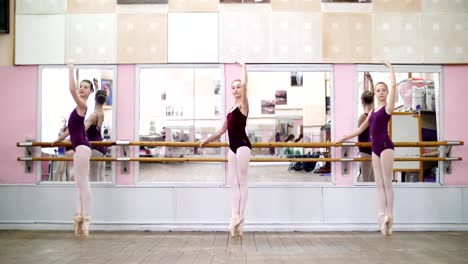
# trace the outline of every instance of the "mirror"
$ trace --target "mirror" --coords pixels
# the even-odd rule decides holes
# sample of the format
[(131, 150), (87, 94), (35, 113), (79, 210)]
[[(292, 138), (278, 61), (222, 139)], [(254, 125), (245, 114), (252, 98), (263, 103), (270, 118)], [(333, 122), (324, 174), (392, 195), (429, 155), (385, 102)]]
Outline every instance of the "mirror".
[[(249, 117), (247, 123), (248, 136), (252, 142), (325, 142), (330, 141), (330, 122), (331, 118), (329, 101), (331, 88), (331, 71), (318, 71), (314, 68), (300, 67), (256, 67), (249, 67), (248, 78)], [(323, 162), (251, 162), (249, 169), (249, 183), (304, 182), (331, 182), (331, 164)], [(253, 148), (252, 157), (330, 157), (330, 150), (326, 148)]]
[[(60, 134), (65, 131), (68, 123), (68, 119), (70, 114), (76, 106), (76, 104), (69, 91), (68, 69), (65, 67), (43, 67), (40, 72), (41, 76), (41, 85), (40, 89), (41, 93), (40, 108), (40, 141), (45, 142), (52, 142), (56, 140)], [(111, 66), (94, 67), (90, 67), (76, 68), (75, 73), (78, 88), (82, 80), (86, 79), (97, 84), (98, 88), (94, 87), (94, 91), (89, 97), (87, 102), (88, 110), (85, 118), (87, 118), (94, 112), (95, 106), (94, 97), (97, 90), (104, 90), (107, 94), (107, 100), (103, 107), (104, 117), (104, 121), (101, 128), (101, 135), (104, 140), (112, 140), (113, 116), (113, 96), (115, 87), (115, 68)], [(41, 170), (40, 181), (74, 182), (73, 161), (43, 161), (41, 164)], [(90, 179), (91, 182), (112, 182), (112, 162), (91, 162)], [(73, 157), (74, 152), (71, 147), (56, 147), (54, 148), (41, 148), (41, 156)], [(93, 151), (93, 156), (103, 156), (101, 153)], [(111, 147), (107, 151), (104, 155), (110, 156)]]
[[(389, 129), (393, 142), (438, 141), (440, 134), (439, 123), (440, 99), (440, 70), (433, 67), (422, 67), (406, 68), (399, 70), (397, 66), (395, 74), (397, 85), (397, 90), (395, 108), (395, 112), (392, 116)], [(439, 182), (439, 162), (394, 162), (394, 182)], [(421, 148), (417, 147), (411, 148), (408, 147), (404, 148), (395, 148), (395, 157), (438, 157), (439, 153), (438, 148), (430, 147)], [(355, 162), (355, 182), (374, 182), (373, 175), (368, 171), (373, 169), (369, 161), (362, 164)], [(364, 107), (361, 101), (361, 95), (365, 90), (370, 89), (370, 84), (364, 80), (364, 75), (365, 69), (361, 68), (357, 71), (358, 111), (358, 117), (364, 113)], [(370, 68), (368, 72), (372, 78), (374, 85), (380, 82), (384, 82), (389, 85), (390, 84), (389, 73)], [(357, 148), (355, 157), (359, 155)]]
[[(159, 68), (143, 67), (139, 69), (139, 123), (138, 136), (140, 141), (189, 142), (194, 142), (205, 138), (214, 133), (221, 127), (224, 113), (224, 81), (223, 72), (219, 66), (194, 68), (190, 67)], [(218, 162), (139, 162), (139, 182), (224, 182), (225, 164)], [(140, 147), (139, 152), (140, 157), (224, 157), (224, 148), (206, 148)]]

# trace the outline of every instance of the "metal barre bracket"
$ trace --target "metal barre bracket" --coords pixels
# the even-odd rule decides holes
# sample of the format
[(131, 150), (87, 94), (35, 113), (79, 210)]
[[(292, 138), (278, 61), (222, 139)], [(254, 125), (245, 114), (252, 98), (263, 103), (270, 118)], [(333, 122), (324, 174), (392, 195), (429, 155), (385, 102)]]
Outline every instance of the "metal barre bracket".
[(341, 165), (343, 175), (348, 175), (350, 172), (349, 165), (352, 160), (352, 159), (349, 158), (349, 153), (351, 150), (354, 145), (355, 147), (355, 144), (353, 142), (352, 144), (348, 143), (343, 143), (342, 148), (342, 167)]
[(448, 160), (444, 161), (445, 174), (451, 174), (452, 170), (451, 166), (452, 160), (458, 160), (450, 157), (451, 156), (452, 144), (451, 144), (442, 148), (443, 153), (444, 157)]
[(25, 157), (27, 158), (25, 161), (25, 172), (28, 173), (32, 173), (32, 169), (33, 163), (32, 159), (33, 155), (33, 151), (32, 142), (35, 140), (31, 139), (26, 139), (26, 142), (20, 144), (24, 144), (21, 146), (25, 146)]
[(129, 141), (127, 140), (118, 140), (120, 141), (116, 141), (117, 145), (120, 145), (122, 149), (121, 157), (118, 158), (119, 161), (121, 161), (121, 174), (129, 174), (130, 172), (130, 160), (129, 145)]

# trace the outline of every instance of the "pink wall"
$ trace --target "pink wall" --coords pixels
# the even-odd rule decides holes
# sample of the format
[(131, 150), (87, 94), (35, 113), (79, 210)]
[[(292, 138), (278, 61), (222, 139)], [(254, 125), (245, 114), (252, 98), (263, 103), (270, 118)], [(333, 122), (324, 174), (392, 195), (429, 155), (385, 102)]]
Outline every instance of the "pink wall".
[[(118, 65), (117, 74), (117, 98), (116, 125), (117, 131), (116, 136), (116, 140), (128, 140), (133, 141), (139, 139), (135, 139), (135, 94), (137, 87), (135, 81), (135, 65)], [(130, 174), (121, 174), (121, 163), (117, 161), (116, 168), (116, 185), (133, 185), (135, 182), (135, 163), (130, 161)], [(117, 156), (122, 156), (122, 147), (117, 147)], [(130, 156), (134, 158), (134, 147), (131, 147)]]
[(443, 66), (443, 108), (443, 122), (444, 136), (446, 140), (459, 140), (464, 141), (467, 145), (455, 147), (452, 148), (452, 156), (459, 157), (463, 157), (463, 161), (452, 162), (452, 174), (445, 174), (444, 180), (446, 185), (453, 186), (468, 185), (468, 118), (466, 116), (466, 110), (463, 109), (467, 102), (466, 98), (467, 98), (468, 70), (468, 65), (462, 66)]
[[(334, 108), (334, 116), (335, 120), (332, 126), (334, 133), (335, 139), (332, 138), (332, 141), (340, 138), (344, 135), (353, 131), (357, 128), (354, 123), (354, 119), (356, 108), (354, 100), (355, 92), (354, 94), (355, 78), (355, 66), (346, 64), (334, 65), (334, 74), (333, 78), (334, 82), (334, 99), (332, 107)], [(339, 163), (335, 163), (336, 185), (339, 186), (351, 186), (353, 183), (353, 178), (352, 173), (343, 176), (341, 172), (342, 164), (338, 162)], [(335, 148), (335, 153), (336, 157), (341, 157), (342, 148)], [(356, 139), (351, 139), (351, 141), (357, 141), (357, 137)], [(352, 169), (352, 164), (348, 167)]]
[(231, 93), (231, 83), (236, 79), (240, 79), (241, 75), (241, 69), (240, 65), (236, 64), (225, 64), (225, 69), (224, 67), (225, 75), (225, 92), (226, 114), (235, 103), (234, 98)]
[(37, 139), (37, 111), (38, 107), (37, 103), (38, 72), (38, 66), (23, 66), (19, 67), (9, 66), (0, 66), (0, 79), (2, 82), (2, 134), (0, 138), (0, 147), (2, 154), (0, 157), (0, 184), (33, 184), (37, 182), (37, 178), (35, 170), (31, 173), (25, 173), (25, 162), (17, 161), (17, 157), (21, 157), (25, 155), (25, 149), (16, 147), (16, 142), (22, 142), (28, 139)]

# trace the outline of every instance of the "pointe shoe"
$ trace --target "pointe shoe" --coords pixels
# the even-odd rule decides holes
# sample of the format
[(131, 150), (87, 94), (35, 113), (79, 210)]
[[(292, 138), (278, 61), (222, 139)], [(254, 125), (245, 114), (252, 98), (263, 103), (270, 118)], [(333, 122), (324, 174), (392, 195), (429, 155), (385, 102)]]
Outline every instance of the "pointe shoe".
[(82, 236), (83, 237), (87, 238), (89, 235), (89, 231), (90, 221), (91, 217), (89, 215), (85, 215), (84, 217), (83, 215), (83, 222), (81, 226)]
[(229, 228), (231, 237), (235, 237), (236, 235), (236, 227), (240, 224), (241, 220), (239, 217), (240, 216), (233, 216), (230, 221)]
[(237, 236), (242, 237), (243, 235), (243, 229), (244, 219), (241, 219), (240, 223), (237, 225), (235, 229), (236, 233)]
[(393, 229), (393, 217), (388, 216), (390, 217), (388, 217), (387, 228), (387, 235), (392, 235)]
[(388, 235), (387, 226), (387, 222), (388, 224), (389, 219), (387, 215), (380, 215), (379, 218), (379, 225), (381, 233), (385, 236)]
[(82, 235), (82, 228), (83, 218), (81, 214), (75, 214), (74, 221), (74, 233), (76, 237), (78, 237)]

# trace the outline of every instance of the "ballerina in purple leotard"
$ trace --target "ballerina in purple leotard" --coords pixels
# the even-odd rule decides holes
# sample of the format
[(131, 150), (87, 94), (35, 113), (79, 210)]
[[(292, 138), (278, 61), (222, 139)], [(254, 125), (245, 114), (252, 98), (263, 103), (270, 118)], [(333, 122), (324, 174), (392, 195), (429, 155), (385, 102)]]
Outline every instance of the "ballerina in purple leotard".
[(392, 184), (394, 152), (394, 146), (388, 134), (388, 124), (394, 109), (395, 102), (396, 84), (395, 76), (392, 65), (388, 62), (384, 63), (390, 69), (391, 89), (389, 90), (386, 84), (382, 82), (377, 83), (375, 87), (375, 93), (377, 100), (377, 108), (370, 113), (367, 118), (359, 127), (355, 132), (345, 136), (335, 143), (340, 143), (346, 140), (360, 135), (366, 128), (370, 127), (370, 138), (372, 146), (372, 162), (379, 199), (379, 226), (383, 235), (392, 235), (393, 219), (394, 193)]
[(222, 128), (213, 135), (200, 143), (200, 147), (204, 147), (209, 142), (217, 139), (228, 130), (229, 144), (228, 164), (229, 166), (229, 179), (231, 187), (231, 192), (232, 214), (229, 227), (231, 236), (242, 236), (244, 219), (244, 213), (247, 201), (248, 191), (248, 169), (251, 151), (251, 144), (246, 134), (245, 130), (249, 107), (247, 96), (247, 77), (246, 64), (240, 63), (242, 67), (242, 75), (241, 79), (234, 80), (231, 85), (232, 93), (235, 99), (235, 106), (231, 108), (224, 123)]

